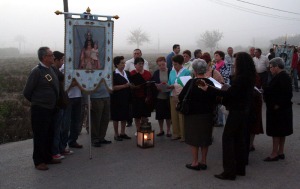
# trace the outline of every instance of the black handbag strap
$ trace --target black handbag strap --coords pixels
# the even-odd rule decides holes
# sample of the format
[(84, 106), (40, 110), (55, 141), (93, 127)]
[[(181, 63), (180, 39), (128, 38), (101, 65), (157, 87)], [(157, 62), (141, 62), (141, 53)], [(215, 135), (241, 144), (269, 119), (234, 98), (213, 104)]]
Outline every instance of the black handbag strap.
[(192, 87), (193, 87), (194, 81), (193, 77), (190, 85), (183, 99), (183, 101), (185, 101), (187, 97), (190, 92)]

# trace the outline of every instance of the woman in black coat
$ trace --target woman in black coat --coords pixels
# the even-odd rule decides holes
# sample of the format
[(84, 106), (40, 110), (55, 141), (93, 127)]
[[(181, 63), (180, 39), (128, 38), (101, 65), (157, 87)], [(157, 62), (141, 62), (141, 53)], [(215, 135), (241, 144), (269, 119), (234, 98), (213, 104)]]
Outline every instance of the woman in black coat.
[(235, 63), (235, 72), (233, 78), (232, 85), (226, 90), (219, 90), (208, 85), (204, 82), (199, 82), (199, 87), (208, 92), (209, 93), (223, 97), (222, 103), (226, 108), (229, 112), (222, 138), (223, 160), (223, 166), (224, 172), (214, 177), (225, 180), (235, 180), (236, 175), (245, 176), (246, 172), (245, 168), (246, 164), (246, 159), (245, 157), (246, 149), (245, 133), (248, 126), (250, 109), (255, 82), (255, 78), (256, 72), (253, 60), (249, 54), (245, 52), (237, 53)]
[[(131, 92), (129, 80), (130, 73), (129, 72), (124, 70), (125, 64), (124, 57), (122, 56), (117, 56), (113, 59), (114, 65), (116, 68), (114, 72), (113, 73), (113, 92), (111, 95), (111, 119), (113, 120), (113, 124), (115, 133), (114, 139), (117, 141), (121, 141), (124, 139), (131, 139), (131, 137), (127, 136), (125, 133), (126, 120), (128, 120), (129, 116), (129, 104), (131, 96)], [(118, 129), (118, 124), (119, 120), (121, 123), (121, 130), (120, 135)]]
[(284, 69), (284, 63), (282, 58), (277, 57), (272, 59), (269, 64), (270, 64), (270, 70), (273, 76), (274, 76), (264, 91), (264, 101), (265, 99), (267, 109), (266, 114), (266, 132), (268, 136), (272, 136), (273, 140), (273, 147), (271, 155), (264, 159), (264, 161), (276, 161), (279, 159), (285, 159), (284, 150), (285, 137), (293, 133), (293, 119), (292, 104), (291, 100), (293, 95), (292, 90), (292, 84), (291, 80), (289, 76)]

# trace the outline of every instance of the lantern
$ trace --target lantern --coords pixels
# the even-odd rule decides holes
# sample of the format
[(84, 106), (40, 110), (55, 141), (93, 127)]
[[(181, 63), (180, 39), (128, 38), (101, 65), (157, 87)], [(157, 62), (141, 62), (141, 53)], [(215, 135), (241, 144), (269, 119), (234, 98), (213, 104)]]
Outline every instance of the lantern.
[(151, 129), (151, 124), (149, 123), (145, 125), (142, 125), (140, 131), (137, 132), (137, 146), (143, 148), (147, 148), (154, 147), (154, 130)]

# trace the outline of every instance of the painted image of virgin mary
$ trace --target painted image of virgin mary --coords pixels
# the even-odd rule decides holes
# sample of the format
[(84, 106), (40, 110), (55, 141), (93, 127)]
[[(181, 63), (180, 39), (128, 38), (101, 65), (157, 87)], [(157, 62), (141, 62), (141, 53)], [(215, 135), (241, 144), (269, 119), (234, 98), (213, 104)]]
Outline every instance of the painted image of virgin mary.
[(80, 56), (80, 60), (79, 69), (100, 69), (100, 65), (98, 49), (98, 44), (93, 42), (92, 36), (90, 32), (88, 31), (85, 36), (86, 40), (85, 41), (84, 46), (81, 51)]

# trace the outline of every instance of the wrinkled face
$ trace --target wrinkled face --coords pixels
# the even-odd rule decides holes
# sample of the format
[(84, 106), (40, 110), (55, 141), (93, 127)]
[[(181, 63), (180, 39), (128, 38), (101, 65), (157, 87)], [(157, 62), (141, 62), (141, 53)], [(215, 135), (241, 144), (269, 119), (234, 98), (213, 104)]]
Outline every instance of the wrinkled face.
[(119, 64), (117, 65), (117, 69), (120, 69), (118, 70), (123, 71), (125, 67), (125, 60), (123, 60), (125, 59), (121, 60)]
[(179, 54), (180, 50), (180, 46), (179, 46), (175, 48), (174, 51), (175, 54)]
[(47, 51), (47, 56), (46, 54), (43, 58), (43, 63), (48, 66), (52, 65), (54, 62), (54, 57), (53, 53), (49, 48)]
[(231, 57), (233, 53), (233, 49), (232, 48), (228, 48), (227, 51), (227, 52)]
[(142, 54), (140, 50), (135, 50), (133, 53), (133, 55), (134, 59), (135, 59), (142, 56)]
[(184, 59), (184, 63), (188, 62), (191, 58), (188, 54), (183, 54)]
[(166, 65), (167, 65), (165, 61), (161, 61), (157, 62), (157, 63), (159, 70), (164, 71), (168, 68), (167, 67)]
[(137, 62), (139, 63), (135, 64), (136, 71), (139, 72), (143, 71), (144, 62)]

